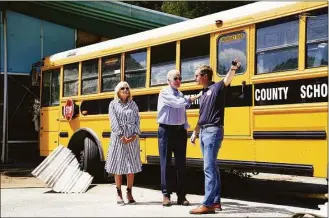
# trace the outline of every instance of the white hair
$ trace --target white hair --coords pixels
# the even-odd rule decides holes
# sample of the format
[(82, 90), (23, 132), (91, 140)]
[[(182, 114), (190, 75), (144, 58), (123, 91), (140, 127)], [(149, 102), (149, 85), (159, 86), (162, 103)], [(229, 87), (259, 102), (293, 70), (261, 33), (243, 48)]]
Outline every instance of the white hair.
[(128, 87), (129, 89), (129, 93), (128, 100), (132, 101), (130, 100), (132, 100), (132, 96), (131, 91), (129, 84), (125, 81), (120, 81), (122, 82), (119, 82), (115, 88), (114, 93), (114, 99), (117, 100), (119, 99), (119, 92), (122, 87)]
[(177, 70), (175, 69), (171, 69), (173, 70), (168, 71), (167, 75), (167, 79), (170, 81), (172, 81), (178, 73), (179, 76), (180, 74), (181, 73)]

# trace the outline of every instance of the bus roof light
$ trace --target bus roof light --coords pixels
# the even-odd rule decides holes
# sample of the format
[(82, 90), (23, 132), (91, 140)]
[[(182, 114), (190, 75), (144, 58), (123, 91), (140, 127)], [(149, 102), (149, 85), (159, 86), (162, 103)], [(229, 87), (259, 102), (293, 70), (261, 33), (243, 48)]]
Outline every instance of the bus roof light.
[(221, 20), (216, 20), (215, 22), (217, 27), (221, 27), (223, 25), (223, 21)]

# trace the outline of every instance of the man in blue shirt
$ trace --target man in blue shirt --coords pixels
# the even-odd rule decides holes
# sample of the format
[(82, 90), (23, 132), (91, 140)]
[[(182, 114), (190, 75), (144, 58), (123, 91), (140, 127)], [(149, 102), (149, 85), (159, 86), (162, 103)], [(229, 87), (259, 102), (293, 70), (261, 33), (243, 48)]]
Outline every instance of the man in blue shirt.
[(181, 205), (188, 206), (189, 202), (186, 198), (186, 184), (185, 180), (186, 174), (186, 157), (187, 135), (187, 130), (189, 126), (186, 113), (186, 107), (189, 107), (192, 101), (196, 100), (199, 96), (188, 97), (183, 95), (178, 89), (180, 87), (182, 78), (178, 70), (170, 70), (167, 75), (167, 81), (169, 86), (161, 90), (158, 99), (157, 111), (158, 109), (157, 122), (159, 123), (158, 136), (158, 141), (161, 172), (161, 189), (163, 196), (163, 206), (171, 206), (170, 196), (172, 191), (168, 184), (170, 172), (170, 168), (172, 153), (174, 151), (176, 170), (177, 168), (177, 204)]
[(192, 144), (195, 144), (195, 139), (201, 128), (200, 139), (200, 145), (203, 155), (204, 163), (205, 185), (205, 196), (201, 206), (190, 211), (191, 214), (202, 214), (215, 213), (215, 209), (222, 210), (220, 198), (220, 176), (217, 164), (217, 157), (224, 135), (224, 115), (226, 91), (234, 76), (236, 71), (240, 66), (240, 62), (238, 62), (236, 58), (232, 63), (230, 70), (222, 80), (216, 83), (212, 81), (213, 72), (211, 68), (205, 65), (201, 66), (196, 70), (195, 75), (196, 81), (198, 84), (203, 86), (202, 94), (200, 98), (200, 102), (199, 119), (196, 127), (191, 137)]

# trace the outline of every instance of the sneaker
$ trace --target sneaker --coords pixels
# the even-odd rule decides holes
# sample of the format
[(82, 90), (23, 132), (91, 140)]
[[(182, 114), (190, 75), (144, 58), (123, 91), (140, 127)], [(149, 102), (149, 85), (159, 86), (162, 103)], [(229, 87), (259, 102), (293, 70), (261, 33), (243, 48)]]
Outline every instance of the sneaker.
[(164, 196), (163, 199), (162, 205), (166, 207), (167, 207), (171, 206), (171, 202), (169, 197)]

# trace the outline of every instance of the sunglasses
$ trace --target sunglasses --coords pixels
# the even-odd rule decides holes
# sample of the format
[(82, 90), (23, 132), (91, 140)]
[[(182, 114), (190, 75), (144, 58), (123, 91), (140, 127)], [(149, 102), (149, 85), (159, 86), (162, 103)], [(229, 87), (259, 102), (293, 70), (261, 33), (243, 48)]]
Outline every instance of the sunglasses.
[(175, 77), (174, 80), (177, 81), (177, 80), (181, 81), (182, 79), (182, 77)]
[(121, 87), (120, 90), (125, 90), (125, 89), (129, 91), (129, 88), (127, 87)]

